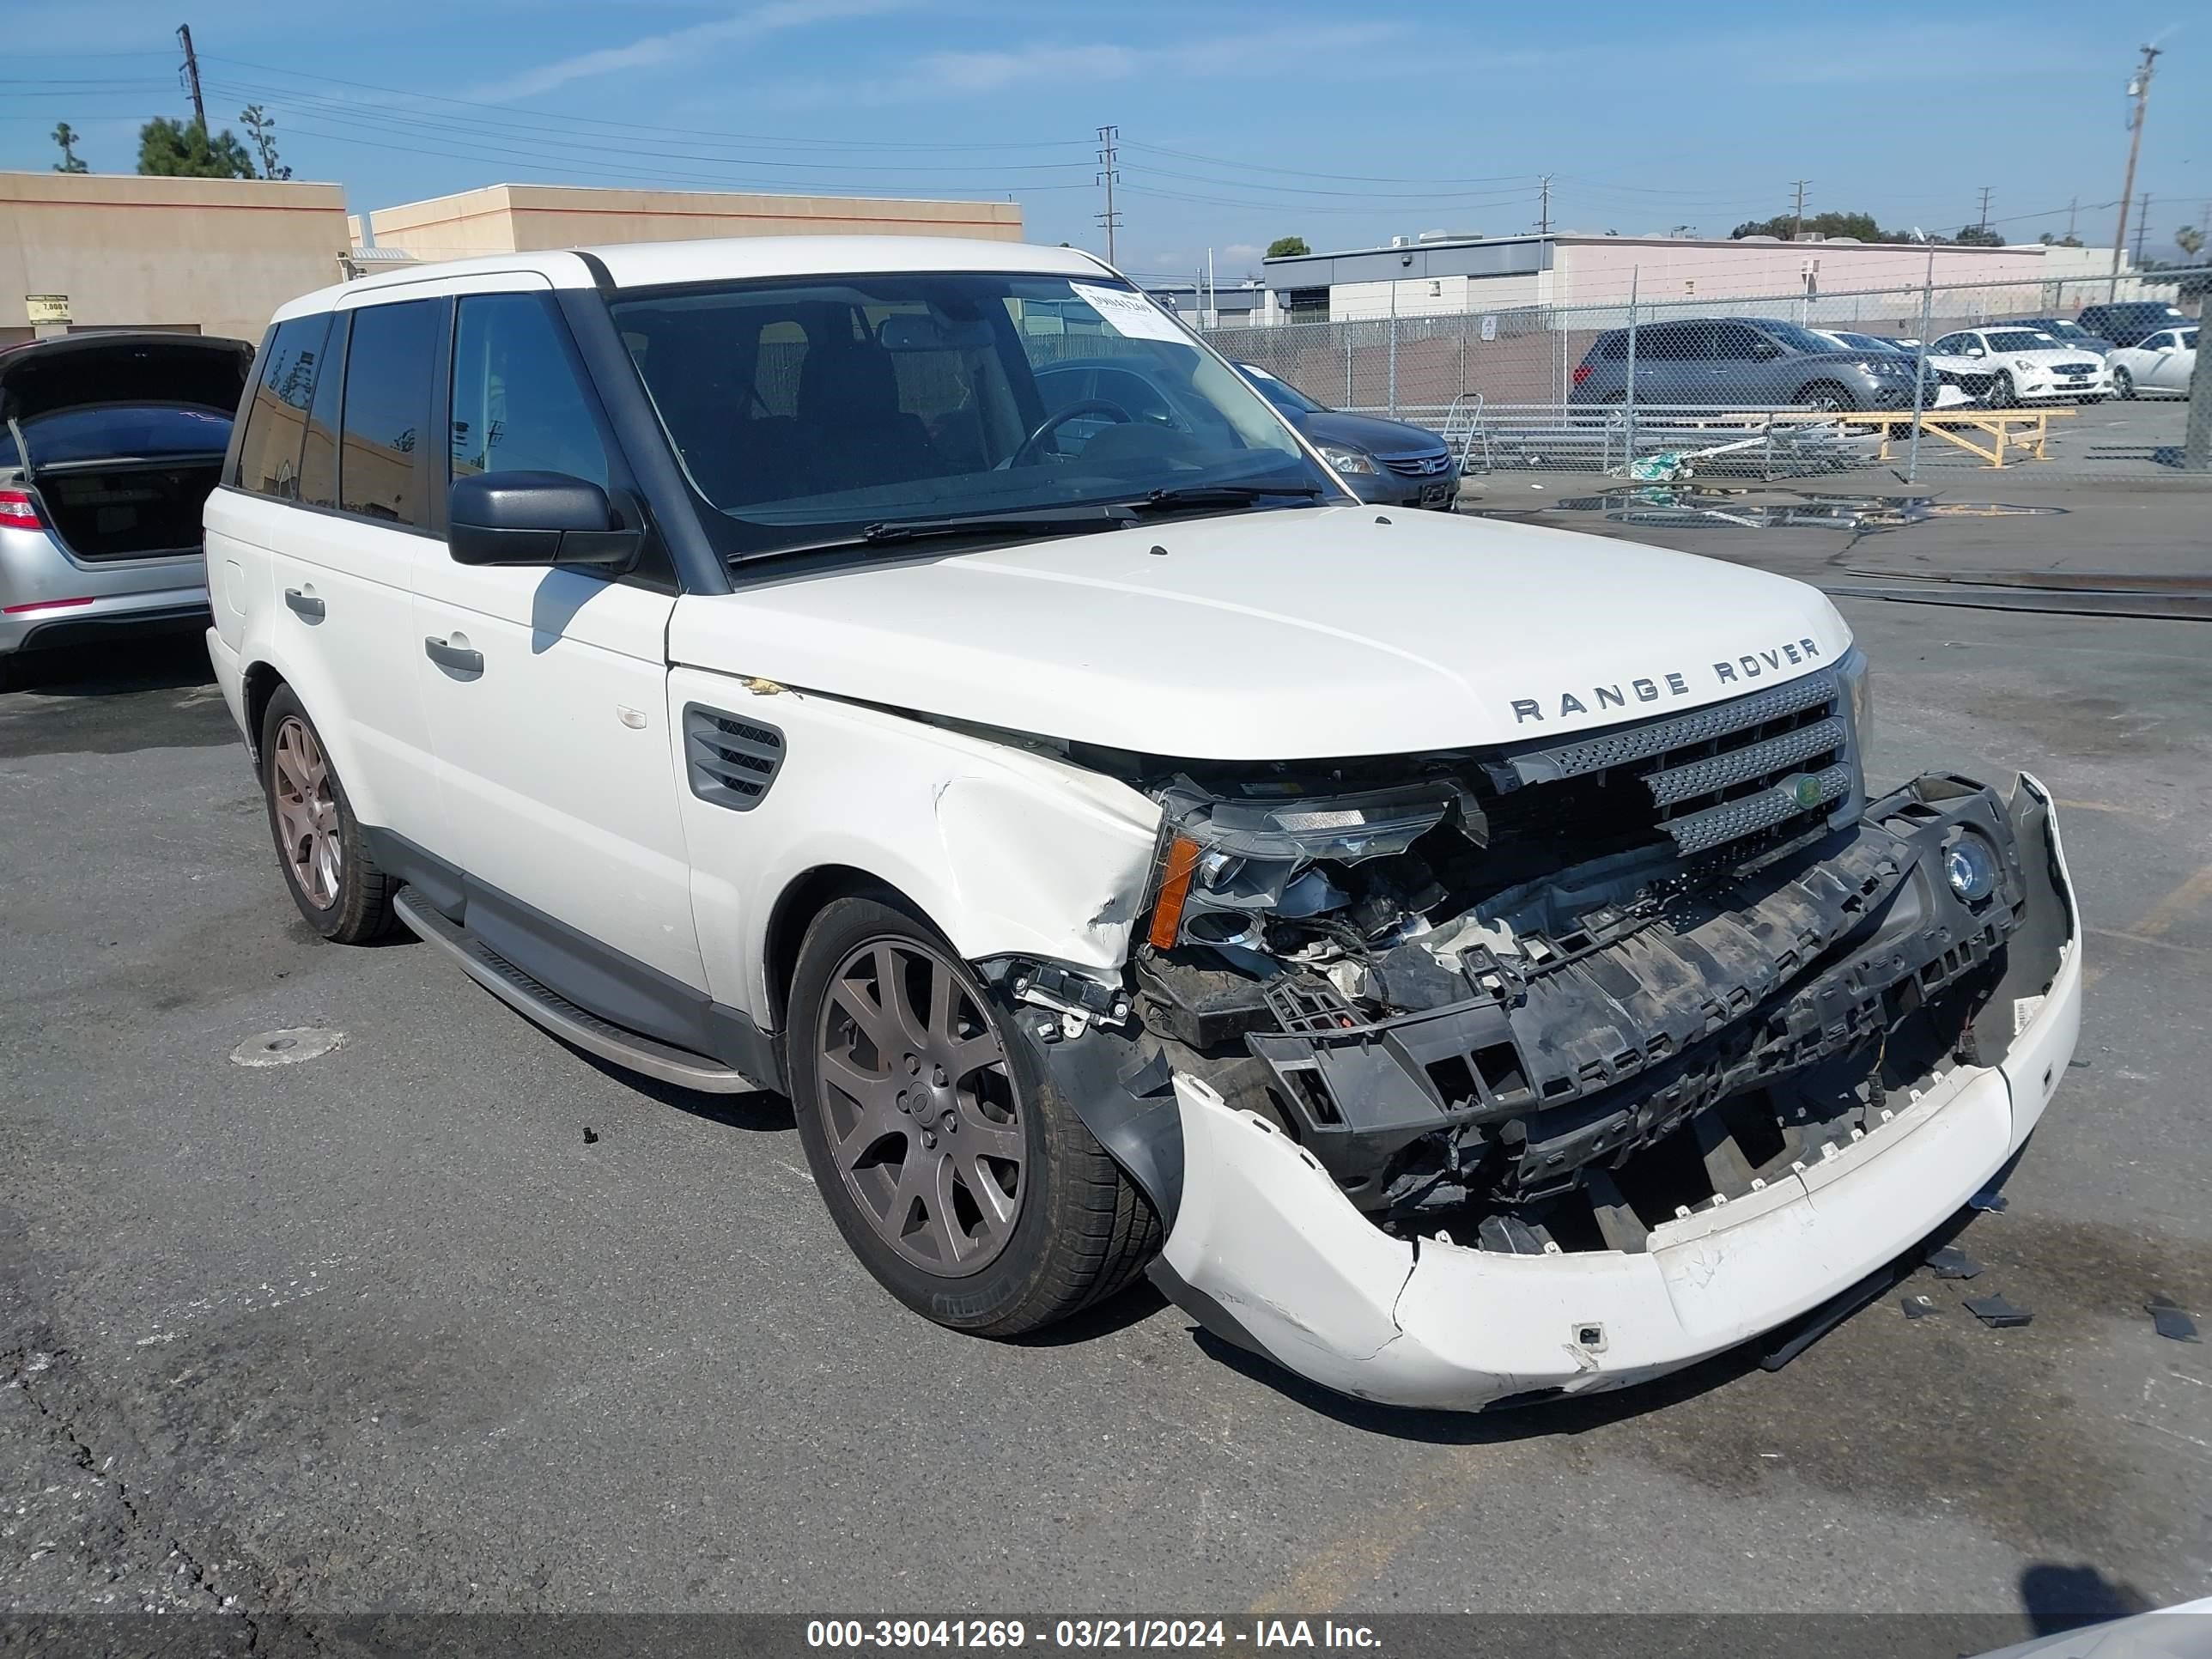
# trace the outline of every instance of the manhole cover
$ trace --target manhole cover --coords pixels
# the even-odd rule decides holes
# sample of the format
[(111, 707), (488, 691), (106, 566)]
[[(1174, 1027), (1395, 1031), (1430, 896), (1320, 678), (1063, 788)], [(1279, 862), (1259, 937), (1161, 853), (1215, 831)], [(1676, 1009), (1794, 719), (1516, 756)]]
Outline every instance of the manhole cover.
[(336, 1049), (343, 1042), (343, 1033), (331, 1029), (304, 1027), (267, 1031), (251, 1036), (233, 1050), (230, 1058), (234, 1064), (252, 1067), (282, 1066), (317, 1059)]

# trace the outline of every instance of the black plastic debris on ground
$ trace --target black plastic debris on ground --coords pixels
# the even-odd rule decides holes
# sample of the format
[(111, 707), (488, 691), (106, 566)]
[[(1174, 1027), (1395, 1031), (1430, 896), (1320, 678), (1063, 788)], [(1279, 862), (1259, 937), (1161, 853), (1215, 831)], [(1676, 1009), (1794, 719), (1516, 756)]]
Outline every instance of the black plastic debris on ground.
[(1917, 1320), (1931, 1316), (1938, 1312), (1937, 1305), (1926, 1294), (1915, 1294), (1900, 1297), (1900, 1304), (1905, 1316), (1910, 1320)]
[(2144, 1305), (2145, 1310), (2151, 1315), (2157, 1334), (2166, 1339), (2196, 1344), (2201, 1340), (2194, 1321), (2188, 1312), (2163, 1294), (2153, 1296)]
[(2030, 1311), (2013, 1305), (1999, 1293), (1983, 1297), (1965, 1299), (1963, 1305), (1988, 1328), (1999, 1329), (2025, 1327), (2031, 1323), (2033, 1316)]
[(600, 1138), (594, 1129), (589, 1126), (585, 1126), (583, 1129), (583, 1143), (588, 1146), (597, 1144)]
[(1944, 1246), (1932, 1252), (1927, 1259), (1927, 1264), (1940, 1279), (1969, 1280), (1983, 1272), (1982, 1265), (1956, 1246)]

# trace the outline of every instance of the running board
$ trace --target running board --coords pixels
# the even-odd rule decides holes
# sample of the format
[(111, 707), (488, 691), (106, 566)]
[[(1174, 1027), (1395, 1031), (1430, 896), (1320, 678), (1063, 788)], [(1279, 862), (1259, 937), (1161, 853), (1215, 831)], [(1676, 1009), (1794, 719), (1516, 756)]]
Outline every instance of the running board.
[(713, 1059), (658, 1042), (604, 1020), (549, 989), (441, 914), (411, 889), (404, 889), (392, 902), (400, 918), (419, 938), (450, 956), (464, 971), (507, 1005), (547, 1030), (592, 1054), (654, 1079), (703, 1092), (726, 1094), (758, 1092), (763, 1086)]

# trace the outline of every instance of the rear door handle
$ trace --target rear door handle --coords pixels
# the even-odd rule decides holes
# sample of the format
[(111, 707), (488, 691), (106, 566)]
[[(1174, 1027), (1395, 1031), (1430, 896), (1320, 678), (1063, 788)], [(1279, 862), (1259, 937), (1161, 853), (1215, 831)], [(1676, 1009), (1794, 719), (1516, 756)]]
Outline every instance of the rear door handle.
[(428, 658), (441, 667), (462, 675), (477, 676), (483, 672), (483, 660), (482, 653), (477, 650), (453, 645), (446, 639), (433, 636), (425, 638), (424, 647)]
[(284, 601), (289, 608), (310, 623), (322, 622), (326, 613), (325, 602), (319, 598), (304, 594), (300, 589), (289, 588), (284, 592)]

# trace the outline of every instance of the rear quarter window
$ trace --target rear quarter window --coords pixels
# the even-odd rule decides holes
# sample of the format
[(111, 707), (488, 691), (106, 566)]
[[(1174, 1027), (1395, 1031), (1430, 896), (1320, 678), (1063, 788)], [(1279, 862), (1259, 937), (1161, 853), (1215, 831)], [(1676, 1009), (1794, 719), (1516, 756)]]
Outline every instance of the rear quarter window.
[(261, 376), (246, 404), (245, 434), (241, 442), (237, 485), (246, 491), (285, 501), (295, 498), (306, 420), (331, 319), (329, 313), (290, 319), (276, 325), (264, 355)]

